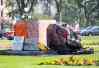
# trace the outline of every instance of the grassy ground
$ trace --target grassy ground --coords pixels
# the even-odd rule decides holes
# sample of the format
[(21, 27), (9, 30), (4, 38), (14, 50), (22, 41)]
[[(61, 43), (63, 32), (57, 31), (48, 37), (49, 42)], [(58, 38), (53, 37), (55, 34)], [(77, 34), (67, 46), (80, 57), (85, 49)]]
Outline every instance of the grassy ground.
[[(1, 55), (0, 58), (0, 68), (68, 68), (66, 67), (73, 68), (89, 68), (87, 67), (92, 68), (99, 68), (96, 66), (67, 66), (59, 65), (61, 66), (57, 65), (37, 65), (38, 63), (45, 60), (45, 61), (48, 60), (52, 60), (58, 58), (56, 59), (63, 57), (67, 57), (70, 55), (66, 55), (62, 56), (64, 55), (60, 56), (59, 55), (55, 56), (46, 56), (48, 55), (44, 56), (5, 56)], [(78, 57), (85, 57), (90, 58), (88, 57), (93, 57), (97, 59), (99, 59), (99, 56), (98, 58), (99, 55), (95, 55), (97, 56), (93, 55), (81, 55)]]
[[(51, 60), (56, 59), (63, 58), (61, 57), (65, 58), (70, 56), (72, 55), (49, 55), (35, 56), (17, 56), (13, 55), (15, 56), (11, 55), (13, 56), (9, 55), (11, 56), (7, 55), (0, 55), (0, 68), (99, 68), (98, 66), (93, 66), (95, 65), (89, 66), (72, 66), (58, 65), (36, 65), (43, 61)], [(94, 54), (82, 55), (74, 55), (78, 57), (88, 58), (92, 57), (97, 60), (99, 60), (99, 48), (98, 47), (94, 47), (94, 48), (96, 52)], [(89, 41), (90, 40), (94, 40), (94, 39), (90, 37), (89, 39), (88, 37), (86, 41), (87, 42), (83, 41), (86, 42), (84, 44)], [(83, 40), (86, 39), (86, 37), (83, 37)], [(86, 46), (84, 47), (90, 46), (90, 45), (83, 45)], [(99, 36), (98, 38), (94, 37), (97, 39), (99, 39)], [(91, 45), (91, 46), (97, 46), (95, 45)]]
[(82, 37), (81, 38), (81, 42), (83, 47), (90, 47), (94, 48), (95, 51), (99, 51), (99, 36), (84, 36)]
[(99, 36), (85, 36), (81, 37), (82, 42), (81, 40), (81, 43), (84, 45), (88, 45), (90, 46), (93, 45), (91, 46), (95, 45), (99, 45)]
[[(13, 56), (1, 55), (0, 58), (0, 68), (99, 68), (96, 66), (71, 66), (57, 65), (36, 65), (43, 61), (51, 60), (56, 59), (63, 58), (61, 57), (65, 58), (70, 56), (72, 55), (49, 55), (35, 56)], [(95, 54), (85, 55), (74, 55), (79, 57), (88, 58), (93, 57), (94, 59), (99, 60), (99, 54), (97, 51)]]

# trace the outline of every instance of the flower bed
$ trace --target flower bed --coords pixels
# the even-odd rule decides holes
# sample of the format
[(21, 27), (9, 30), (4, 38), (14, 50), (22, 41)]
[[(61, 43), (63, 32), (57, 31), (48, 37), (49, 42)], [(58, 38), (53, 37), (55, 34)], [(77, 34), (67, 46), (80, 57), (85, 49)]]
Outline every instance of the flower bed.
[(81, 65), (99, 65), (99, 62), (95, 60), (92, 58), (84, 58), (72, 56), (67, 58), (62, 58), (54, 60), (50, 60), (39, 63), (39, 65), (78, 65), (76, 66)]

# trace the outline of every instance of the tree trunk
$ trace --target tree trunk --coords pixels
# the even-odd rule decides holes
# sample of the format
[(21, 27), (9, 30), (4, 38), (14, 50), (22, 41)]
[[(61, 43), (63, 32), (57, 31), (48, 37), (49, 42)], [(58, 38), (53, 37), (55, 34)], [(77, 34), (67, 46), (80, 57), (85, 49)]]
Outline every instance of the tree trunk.
[(58, 16), (57, 19), (58, 22), (60, 23), (62, 19), (61, 15), (63, 14), (61, 14), (62, 8), (62, 0), (59, 0), (59, 2), (56, 0), (55, 0), (56, 6), (57, 11), (56, 16)]

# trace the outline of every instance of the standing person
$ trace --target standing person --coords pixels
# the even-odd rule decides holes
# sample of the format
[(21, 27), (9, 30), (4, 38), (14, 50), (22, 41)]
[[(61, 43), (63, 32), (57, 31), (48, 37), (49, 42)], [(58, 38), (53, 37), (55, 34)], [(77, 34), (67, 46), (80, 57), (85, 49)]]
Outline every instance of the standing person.
[(3, 39), (3, 34), (4, 36), (3, 32), (4, 34), (4, 26), (5, 20), (1, 18), (0, 19), (0, 38)]
[(2, 40), (3, 34), (3, 22), (0, 22), (0, 37)]
[(74, 28), (74, 32), (75, 32), (77, 36), (77, 40), (80, 40), (80, 30), (79, 23), (76, 22)]
[(68, 25), (70, 24), (66, 24), (64, 25), (67, 32), (67, 40), (70, 40), (71, 38), (70, 33), (71, 35), (71, 30), (73, 29), (72, 26)]
[(14, 26), (14, 44), (12, 49), (15, 50), (22, 50), (23, 49), (23, 45), (24, 39), (28, 37), (27, 26), (27, 22), (24, 20), (20, 20), (16, 22)]

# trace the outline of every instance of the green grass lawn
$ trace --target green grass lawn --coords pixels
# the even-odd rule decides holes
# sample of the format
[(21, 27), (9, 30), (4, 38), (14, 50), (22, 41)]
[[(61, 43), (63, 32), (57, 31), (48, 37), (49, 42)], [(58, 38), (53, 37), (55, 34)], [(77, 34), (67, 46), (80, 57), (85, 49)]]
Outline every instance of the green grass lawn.
[(90, 47), (94, 48), (95, 51), (99, 51), (99, 36), (82, 36), (81, 39), (81, 43), (83, 47)]
[[(13, 56), (9, 55), (11, 56), (7, 55), (0, 55), (0, 68), (99, 68), (99, 66), (93, 66), (95, 65), (87, 66), (73, 66), (59, 65), (36, 65), (43, 61), (51, 60), (58, 59), (63, 57), (64, 58), (71, 56), (72, 55), (48, 55), (34, 56), (19, 56), (11, 55)], [(85, 54), (81, 55), (74, 55), (78, 57), (88, 58), (92, 57), (96, 60), (99, 60), (99, 48), (98, 47), (94, 47), (94, 48), (96, 52), (93, 54), (83, 55)], [(82, 41), (84, 45), (85, 47), (92, 46), (97, 46), (95, 45), (85, 45), (85, 44), (89, 42), (90, 44), (92, 40), (96, 42), (97, 43), (95, 40), (96, 40), (99, 41), (98, 38), (99, 40), (99, 37), (93, 37), (95, 38), (89, 37), (83, 37), (82, 39), (84, 40)], [(84, 41), (85, 40), (87, 41)]]
[[(71, 56), (72, 55), (49, 55), (35, 56), (13, 56), (1, 55), (0, 58), (0, 68), (98, 68), (98, 66), (72, 66), (58, 65), (36, 65), (43, 61), (51, 60), (58, 59), (63, 57), (64, 58)], [(74, 55), (79, 57), (88, 58), (93, 57), (94, 59), (99, 60), (99, 54), (97, 51), (95, 54), (85, 55)]]
[(95, 45), (99, 45), (99, 36), (82, 36), (81, 39), (81, 43), (84, 45), (91, 45), (89, 46), (93, 45), (91, 46)]

